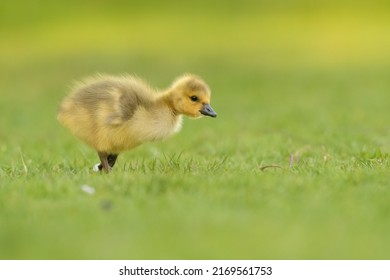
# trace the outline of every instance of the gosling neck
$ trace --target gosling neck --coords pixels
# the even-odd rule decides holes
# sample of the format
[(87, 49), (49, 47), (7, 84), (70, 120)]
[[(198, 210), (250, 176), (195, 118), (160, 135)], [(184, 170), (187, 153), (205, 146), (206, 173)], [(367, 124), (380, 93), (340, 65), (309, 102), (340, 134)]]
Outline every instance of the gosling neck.
[(173, 96), (173, 92), (169, 90), (165, 91), (165, 93), (164, 91), (158, 99), (159, 103), (160, 102), (169, 108), (172, 113), (172, 115), (176, 117), (181, 115), (182, 114), (178, 112), (174, 104), (175, 104)]

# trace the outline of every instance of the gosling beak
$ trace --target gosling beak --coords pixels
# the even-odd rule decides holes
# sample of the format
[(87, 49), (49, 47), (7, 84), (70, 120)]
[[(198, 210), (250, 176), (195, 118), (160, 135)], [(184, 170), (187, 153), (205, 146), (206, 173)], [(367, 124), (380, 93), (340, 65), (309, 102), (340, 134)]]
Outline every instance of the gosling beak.
[(208, 116), (215, 117), (213, 118), (217, 117), (217, 113), (213, 110), (209, 104), (204, 104), (202, 109), (200, 111), (201, 114)]

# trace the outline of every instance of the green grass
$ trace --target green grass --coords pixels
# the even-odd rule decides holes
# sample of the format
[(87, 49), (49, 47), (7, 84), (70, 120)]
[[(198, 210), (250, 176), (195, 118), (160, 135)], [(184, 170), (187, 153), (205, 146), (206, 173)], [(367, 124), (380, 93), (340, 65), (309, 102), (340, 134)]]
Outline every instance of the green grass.
[[(50, 15), (55, 8), (29, 13), (21, 11), (19, 17), (4, 17), (4, 37), (8, 43), (0, 47), (0, 259), (390, 259), (390, 128), (388, 120), (390, 101), (390, 75), (388, 30), (390, 26), (385, 5), (355, 7), (352, 12), (347, 5), (339, 7), (334, 2), (304, 9), (305, 5), (285, 8), (247, 1), (248, 8), (231, 4), (220, 11), (218, 4), (203, 14), (200, 6), (195, 6), (193, 21), (186, 21), (184, 12), (191, 7), (166, 7), (161, 12), (138, 5), (133, 17), (128, 17), (123, 7), (96, 7), (91, 12), (86, 6), (60, 6), (56, 19)], [(91, 169), (98, 158), (95, 152), (74, 138), (55, 121), (58, 104), (73, 80), (97, 72), (136, 73), (160, 88), (167, 87), (174, 77), (184, 72), (194, 72), (204, 77), (212, 89), (212, 106), (218, 113), (218, 119), (185, 120), (181, 133), (162, 143), (150, 143), (120, 155), (112, 174), (95, 174)], [(92, 196), (81, 189), (84, 184), (97, 190)], [(8, 4), (6, 11), (14, 10), (13, 4)]]

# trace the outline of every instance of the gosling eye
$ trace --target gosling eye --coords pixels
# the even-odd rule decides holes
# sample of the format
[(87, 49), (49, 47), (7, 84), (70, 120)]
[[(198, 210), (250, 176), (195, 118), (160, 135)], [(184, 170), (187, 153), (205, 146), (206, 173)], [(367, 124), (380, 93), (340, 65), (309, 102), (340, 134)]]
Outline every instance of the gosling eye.
[(191, 96), (190, 99), (195, 102), (198, 101), (198, 97), (196, 96)]

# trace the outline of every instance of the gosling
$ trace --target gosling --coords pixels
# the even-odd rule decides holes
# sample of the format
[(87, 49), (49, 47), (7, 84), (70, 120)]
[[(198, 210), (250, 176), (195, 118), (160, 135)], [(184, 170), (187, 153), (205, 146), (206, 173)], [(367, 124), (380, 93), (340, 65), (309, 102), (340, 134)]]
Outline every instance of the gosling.
[(153, 89), (139, 78), (131, 75), (119, 76), (101, 75), (90, 77), (76, 84), (72, 92), (60, 104), (57, 120), (73, 134), (97, 151), (101, 163), (94, 165), (94, 171), (104, 171), (109, 172), (114, 166), (120, 152), (132, 149), (144, 143), (164, 139), (179, 131), (182, 123), (182, 114), (191, 118), (198, 118), (204, 115), (216, 118), (217, 114), (210, 105), (211, 92), (209, 86), (199, 77), (188, 73), (176, 79), (168, 89), (160, 92)]

